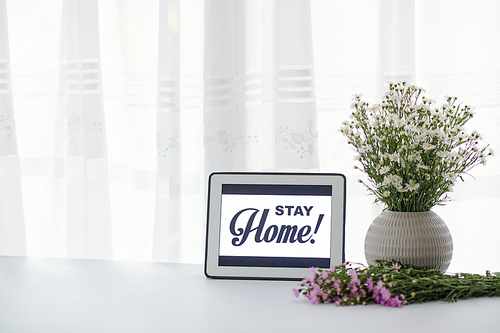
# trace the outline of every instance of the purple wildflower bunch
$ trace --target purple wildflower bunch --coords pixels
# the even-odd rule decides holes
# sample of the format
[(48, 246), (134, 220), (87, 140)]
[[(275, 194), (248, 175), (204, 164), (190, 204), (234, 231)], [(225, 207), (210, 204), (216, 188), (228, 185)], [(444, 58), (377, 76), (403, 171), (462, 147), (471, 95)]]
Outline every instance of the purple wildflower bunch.
[[(314, 304), (319, 303), (334, 303), (338, 306), (343, 305), (351, 305), (375, 303), (385, 306), (394, 307), (400, 307), (408, 302), (403, 294), (396, 294), (390, 289), (394, 286), (387, 279), (387, 274), (379, 275), (369, 271), (370, 269), (360, 264), (347, 262), (341, 265), (333, 267), (329, 270), (326, 270), (313, 267), (310, 268), (311, 275), (303, 279), (299, 284), (299, 289), (292, 289), (296, 297), (302, 294)], [(394, 263), (387, 269), (391, 272), (397, 272), (401, 265), (397, 263)]]
[(491, 273), (487, 270), (485, 275), (463, 273), (447, 274), (435, 269), (421, 269), (394, 261), (377, 260), (375, 265), (366, 266), (359, 264), (348, 262), (341, 265), (331, 267), (330, 270), (311, 267), (309, 276), (300, 281), (298, 289), (292, 289), (296, 298), (303, 294), (312, 304), (323, 303), (333, 303), (337, 305), (365, 305), (373, 303), (389, 307), (401, 307), (406, 304), (436, 300), (442, 300), (451, 302), (472, 297), (500, 296), (500, 273)]

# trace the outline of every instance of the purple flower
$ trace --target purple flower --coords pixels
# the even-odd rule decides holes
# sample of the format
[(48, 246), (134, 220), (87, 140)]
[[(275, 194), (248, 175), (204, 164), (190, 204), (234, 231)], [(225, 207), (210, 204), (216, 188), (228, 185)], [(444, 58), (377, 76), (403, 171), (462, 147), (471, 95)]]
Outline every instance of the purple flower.
[(312, 296), (310, 298), (312, 304), (317, 304), (319, 300), (319, 297), (316, 295)]
[(314, 280), (316, 277), (316, 268), (314, 267), (310, 267), (309, 270), (311, 274), (311, 276)]
[(334, 281), (332, 286), (334, 287), (332, 288), (335, 288), (337, 292), (337, 294), (340, 294), (341, 291), (340, 286), (340, 282), (342, 282), (338, 279)]
[(295, 297), (299, 297), (300, 294), (298, 290), (296, 289), (292, 289), (293, 293), (294, 293)]
[(402, 307), (403, 303), (400, 299), (399, 296), (396, 296), (390, 299), (390, 306), (395, 307)]
[(327, 272), (323, 270), (322, 272), (321, 270), (321, 274), (324, 280), (326, 280), (328, 277), (328, 272)]
[(359, 292), (362, 298), (366, 298), (366, 291), (364, 289), (360, 289), (360, 291)]
[(385, 301), (389, 300), (391, 296), (391, 294), (389, 290), (385, 287), (382, 287), (380, 290), (380, 295), (382, 300)]
[(311, 296), (319, 295), (321, 291), (321, 289), (319, 285), (315, 284), (314, 283), (313, 290), (312, 288), (310, 295), (311, 293)]
[(373, 282), (372, 278), (368, 278), (366, 281), (367, 285), (369, 291), (374, 291), (372, 290), (374, 289)]
[(383, 284), (382, 280), (378, 280), (377, 284), (373, 287), (373, 292), (372, 290), (373, 295), (373, 297), (379, 304), (381, 299), (380, 291), (383, 287)]
[(354, 280), (352, 280), (347, 284), (349, 288), (356, 288), (356, 284)]
[(394, 263), (391, 267), (392, 268), (396, 271), (398, 271), (401, 267), (398, 263)]
[(383, 306), (389, 307), (393, 306), (391, 304), (391, 301), (389, 300), (378, 300), (378, 303)]

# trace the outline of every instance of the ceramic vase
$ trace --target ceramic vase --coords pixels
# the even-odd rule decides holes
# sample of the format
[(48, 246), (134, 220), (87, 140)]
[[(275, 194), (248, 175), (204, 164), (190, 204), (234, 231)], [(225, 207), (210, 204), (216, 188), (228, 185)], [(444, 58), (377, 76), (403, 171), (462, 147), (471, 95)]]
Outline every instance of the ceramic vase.
[(374, 264), (376, 259), (381, 259), (390, 260), (394, 259), (402, 263), (409, 264), (419, 268), (432, 269), (437, 269), (443, 272), (448, 268), (451, 262), (453, 250), (453, 244), (450, 232), (444, 221), (435, 213), (431, 211), (419, 212), (406, 212), (384, 211), (372, 222), (367, 232), (365, 240), (365, 254), (368, 264)]

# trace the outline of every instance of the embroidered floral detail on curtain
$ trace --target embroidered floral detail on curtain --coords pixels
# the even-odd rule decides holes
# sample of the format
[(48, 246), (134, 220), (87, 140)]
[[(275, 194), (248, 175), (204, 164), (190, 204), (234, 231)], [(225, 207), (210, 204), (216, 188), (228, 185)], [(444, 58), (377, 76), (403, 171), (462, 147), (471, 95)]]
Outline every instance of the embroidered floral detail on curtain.
[(13, 119), (11, 119), (13, 115), (7, 114), (0, 114), (0, 133), (3, 133), (8, 139), (12, 138), (15, 132), (15, 123)]
[(284, 150), (288, 150), (295, 151), (302, 159), (306, 153), (307, 154), (311, 155), (317, 152), (318, 148), (318, 136), (316, 124), (316, 118), (311, 118), (308, 123), (309, 125), (309, 131), (306, 133), (299, 132), (295, 132), (287, 126), (285, 128), (281, 127), (278, 131), (276, 138), (276, 140), (281, 142)]
[(257, 135), (253, 135), (244, 136), (241, 129), (236, 130), (236, 132), (229, 132), (223, 129), (216, 132), (208, 133), (204, 141), (208, 149), (212, 149), (213, 150), (218, 149), (222, 149), (228, 153), (232, 153), (236, 148), (237, 150), (237, 145), (241, 144), (245, 145), (253, 142), (258, 143)]

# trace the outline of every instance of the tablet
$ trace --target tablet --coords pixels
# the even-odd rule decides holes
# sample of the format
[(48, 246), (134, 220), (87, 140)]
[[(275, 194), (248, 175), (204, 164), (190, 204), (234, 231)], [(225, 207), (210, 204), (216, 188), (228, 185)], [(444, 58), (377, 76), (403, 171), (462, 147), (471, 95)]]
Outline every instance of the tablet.
[(306, 277), (310, 266), (325, 268), (343, 263), (345, 259), (344, 249), (345, 205), (346, 181), (343, 174), (308, 173), (244, 173), (216, 172), (209, 175), (205, 263), (205, 276), (212, 278), (271, 279), (298, 280)]

